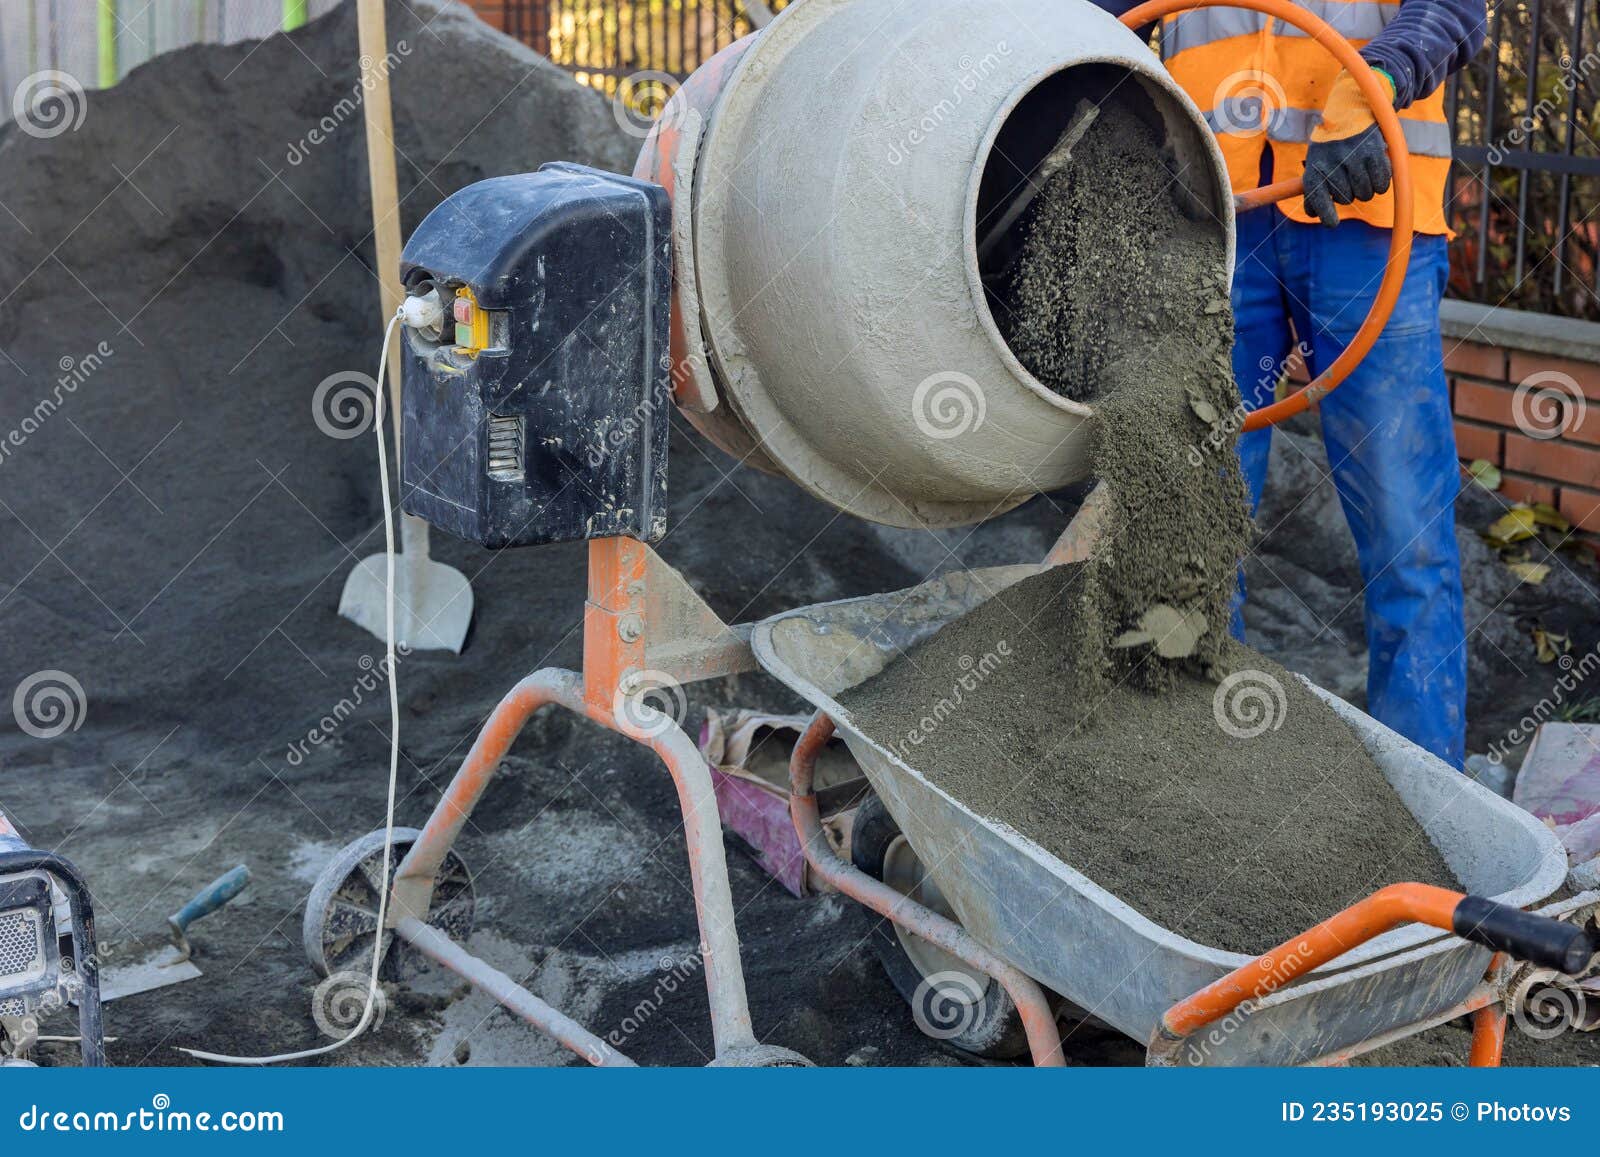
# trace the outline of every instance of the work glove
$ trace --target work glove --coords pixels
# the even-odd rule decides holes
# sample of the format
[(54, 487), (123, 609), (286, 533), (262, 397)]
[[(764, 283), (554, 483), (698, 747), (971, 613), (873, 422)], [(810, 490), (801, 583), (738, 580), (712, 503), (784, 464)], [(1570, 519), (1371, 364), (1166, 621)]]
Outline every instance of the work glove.
[[(1385, 142), (1364, 94), (1351, 74), (1342, 71), (1329, 94), (1320, 122), (1312, 134), (1305, 164), (1303, 202), (1306, 213), (1332, 228), (1340, 223), (1336, 206), (1366, 200), (1388, 191), (1393, 174)], [(1391, 99), (1394, 92), (1393, 80), (1379, 69), (1376, 74), (1388, 84)]]

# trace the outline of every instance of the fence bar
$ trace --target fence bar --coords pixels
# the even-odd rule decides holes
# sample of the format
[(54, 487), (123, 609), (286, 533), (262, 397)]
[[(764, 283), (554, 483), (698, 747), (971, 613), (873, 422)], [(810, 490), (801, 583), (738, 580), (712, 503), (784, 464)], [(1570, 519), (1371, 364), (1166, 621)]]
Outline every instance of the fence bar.
[(117, 10), (117, 0), (97, 0), (98, 82), (101, 89), (115, 86), (119, 78), (117, 42), (118, 23)]
[[(1538, 97), (1538, 66), (1541, 46), (1542, 14), (1542, 0), (1532, 0), (1530, 22), (1529, 59), (1527, 65), (1526, 114), (1530, 138), (1537, 127), (1534, 123)], [(1525, 264), (1529, 170), (1524, 168), (1518, 173), (1518, 202), (1515, 253), (1515, 269), (1514, 284), (1519, 287), (1523, 280)]]
[[(1486, 156), (1481, 172), (1482, 192), (1479, 209), (1478, 249), (1476, 267), (1476, 282), (1481, 288), (1487, 281), (1487, 254), (1489, 242), (1491, 183), (1491, 167)], [(1484, 141), (1486, 146), (1493, 144), (1499, 70), (1497, 61), (1488, 68), (1486, 104), (1484, 114)], [(1490, 42), (1498, 47), (1501, 41), (1503, 9), (1496, 5), (1493, 15)]]
[[(1564, 149), (1569, 156), (1574, 153), (1577, 112), (1577, 83), (1570, 75), (1572, 70), (1579, 67), (1583, 56), (1583, 27), (1585, 16), (1585, 0), (1575, 0), (1574, 7), (1573, 38), (1570, 48), (1568, 79), (1571, 83), (1566, 114)], [(1559, 248), (1553, 276), (1553, 291), (1558, 300), (1562, 291), (1569, 219), (1570, 173), (1561, 173), (1559, 183), (1556, 243)]]

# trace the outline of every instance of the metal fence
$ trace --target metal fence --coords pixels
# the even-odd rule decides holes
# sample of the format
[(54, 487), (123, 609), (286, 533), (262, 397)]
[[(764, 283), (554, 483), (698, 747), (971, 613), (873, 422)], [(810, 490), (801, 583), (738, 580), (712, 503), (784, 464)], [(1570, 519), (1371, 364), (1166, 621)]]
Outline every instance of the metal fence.
[(1517, 0), (1493, 7), (1486, 49), (1451, 81), (1447, 94), (1455, 130), (1456, 156), (1450, 191), (1450, 219), (1459, 236), (1453, 250), (1452, 295), (1486, 303), (1600, 320), (1600, 147), (1595, 138), (1600, 107), (1600, 0)]
[[(579, 80), (613, 94), (622, 81), (641, 72), (664, 73), (682, 80), (718, 51), (755, 29), (742, 0), (503, 0), (504, 29), (576, 75)], [(772, 0), (766, 5), (772, 12), (781, 11), (788, 0)]]

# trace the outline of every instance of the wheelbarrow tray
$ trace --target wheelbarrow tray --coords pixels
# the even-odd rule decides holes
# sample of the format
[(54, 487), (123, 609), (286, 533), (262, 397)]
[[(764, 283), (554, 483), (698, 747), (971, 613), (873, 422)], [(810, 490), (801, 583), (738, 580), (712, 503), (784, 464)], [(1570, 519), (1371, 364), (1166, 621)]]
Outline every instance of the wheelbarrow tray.
[[(972, 811), (862, 729), (836, 696), (877, 673), (900, 652), (1040, 567), (1029, 565), (956, 572), (904, 591), (802, 607), (767, 619), (752, 631), (753, 650), (764, 669), (830, 716), (874, 788), (968, 931), (1003, 957), (1086, 1011), (1143, 1043), (1148, 1041), (1165, 1009), (1253, 958), (1203, 944), (1165, 929), (1010, 826)], [(1202, 1033), (1178, 1063), (1281, 1065), (1341, 1055), (1406, 1026), (1423, 1027), (1467, 997), (1487, 969), (1489, 951), (1422, 925), (1409, 925), (1380, 936)], [(1345, 702), (1307, 682), (1353, 730), (1468, 891), (1523, 908), (1550, 896), (1565, 881), (1566, 859), (1555, 836), (1542, 823)]]

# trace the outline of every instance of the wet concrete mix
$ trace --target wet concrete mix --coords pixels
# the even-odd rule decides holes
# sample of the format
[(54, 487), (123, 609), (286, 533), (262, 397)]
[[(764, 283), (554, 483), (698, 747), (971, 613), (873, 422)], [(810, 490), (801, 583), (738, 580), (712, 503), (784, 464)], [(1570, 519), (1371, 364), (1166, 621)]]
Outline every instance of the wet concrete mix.
[(917, 729), (934, 687), (1005, 641), (1007, 656), (919, 752), (919, 769), (972, 808), (1015, 827), (1159, 923), (1206, 944), (1237, 951), (1264, 951), (1389, 881), (1412, 880), (1455, 886), (1449, 868), (1353, 733), (1315, 694), (1276, 664), (1233, 640), (1228, 629), (1236, 573), (1254, 532), (1234, 444), (1240, 404), (1230, 365), (1232, 329), (1223, 229), (1186, 192), (1156, 129), (1128, 105), (1107, 101), (1073, 150), (1072, 162), (1046, 184), (1020, 221), (1026, 239), (1002, 293), (998, 322), (1018, 357), (1040, 381), (1064, 396), (1094, 404), (1096, 471), (1110, 495), (1110, 517), (1094, 558), (1027, 578), (946, 627), (843, 697), (861, 727), (880, 738)]

